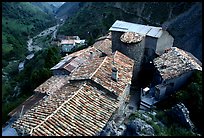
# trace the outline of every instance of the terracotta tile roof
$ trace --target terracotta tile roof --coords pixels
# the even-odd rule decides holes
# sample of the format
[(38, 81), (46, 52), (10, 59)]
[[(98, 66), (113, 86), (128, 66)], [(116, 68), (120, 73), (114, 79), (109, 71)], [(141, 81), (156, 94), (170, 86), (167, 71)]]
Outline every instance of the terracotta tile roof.
[(85, 84), (85, 85), (81, 87), (78, 91), (76, 91), (72, 98), (66, 101), (59, 107), (57, 111), (39, 126), (38, 126), (34, 129), (32, 134), (33, 136), (44, 135), (55, 135), (62, 136), (66, 135), (75, 136), (90, 136), (94, 135), (102, 130), (106, 123), (109, 119), (114, 111), (116, 110), (117, 106), (117, 101), (108, 98), (104, 95), (100, 94), (97, 89), (90, 85)]
[(65, 58), (68, 57), (87, 57), (88, 58), (91, 51), (95, 53), (94, 55), (97, 57), (102, 53), (95, 48), (90, 46), (90, 47), (83, 49), (79, 51), (73, 53), (65, 57)]
[(96, 41), (106, 39), (110, 39), (111, 41), (112, 36), (110, 31), (109, 33), (104, 36), (100, 37), (97, 39), (96, 40)]
[(24, 113), (28, 110), (35, 104), (39, 101), (45, 96), (44, 94), (36, 93), (35, 94), (31, 96), (16, 108), (9, 113), (8, 116), (14, 117), (13, 116), (19, 117), (23, 106), (24, 106), (23, 110), (23, 114)]
[(101, 65), (105, 58), (106, 57), (101, 57), (103, 58), (96, 58), (90, 62), (89, 63), (85, 63), (75, 70), (74, 72), (69, 75), (68, 79), (71, 80), (77, 80), (86, 79), (90, 79), (90, 78), (93, 74), (96, 69), (97, 71), (97, 68)]
[[(117, 51), (113, 54), (109, 56), (104, 57), (100, 57), (101, 53), (100, 51), (93, 47), (88, 48), (69, 55), (65, 57), (69, 63), (64, 65), (60, 65), (55, 68), (65, 68), (72, 73), (68, 76), (63, 77), (61, 76), (54, 76), (47, 80), (42, 86), (40, 85), (35, 91), (47, 93), (48, 92), (52, 92), (42, 99), (13, 124), (12, 127), (19, 129), (23, 126), (26, 133), (29, 133), (34, 136), (50, 135), (63, 136), (68, 135), (72, 136), (85, 135), (94, 135), (101, 131), (114, 112), (119, 106), (118, 99), (114, 99), (108, 96), (102, 91), (95, 87), (94, 82), (100, 85), (104, 88), (114, 93), (119, 96), (124, 93), (125, 87), (128, 83), (131, 83), (134, 61), (121, 53)], [(118, 80), (117, 82), (111, 79), (112, 67), (115, 67), (118, 71)], [(93, 58), (90, 58), (90, 52), (93, 52)], [(70, 81), (73, 80), (78, 80), (81, 79), (85, 81)], [(87, 82), (87, 78), (94, 81)], [(75, 67), (73, 70), (72, 66)]]
[(34, 90), (36, 92), (45, 93), (49, 95), (51, 93), (53, 93), (58, 90), (63, 86), (66, 84), (67, 84), (68, 80), (66, 75), (59, 75), (61, 76), (55, 75), (57, 76), (53, 76), (51, 77), (39, 86)]
[(90, 84), (86, 83), (82, 85), (77, 83), (77, 87), (73, 85), (73, 86), (68, 85), (64, 88), (55, 94), (47, 96), (49, 97), (41, 101), (33, 108), (24, 114), (24, 116), (12, 125), (15, 128), (20, 128), (20, 126), (23, 126), (27, 133), (31, 132), (33, 136), (52, 135), (60, 136), (71, 135), (77, 136), (80, 135), (94, 135), (102, 130), (106, 123), (110, 118), (112, 114), (118, 106), (118, 101), (104, 95), (96, 88)]
[[(70, 80), (93, 79), (92, 80), (99, 84), (103, 87), (113, 92), (118, 96), (122, 94), (124, 90), (126, 85), (129, 83), (131, 83), (132, 74), (133, 70), (134, 61), (121, 53), (117, 51), (116, 51), (114, 55), (108, 57), (96, 59), (91, 61), (89, 64), (85, 64), (81, 66), (77, 69), (71, 74), (70, 75)], [(117, 82), (111, 79), (112, 70), (113, 64), (113, 58), (115, 63), (114, 65), (118, 71), (118, 80)]]
[(191, 54), (176, 47), (172, 47), (159, 57), (155, 58), (154, 60), (154, 64), (160, 73), (163, 79), (170, 79), (178, 76), (184, 73), (195, 69), (200, 70), (202, 70), (202, 63)]
[(88, 48), (81, 50), (77, 52), (76, 52), (64, 57), (64, 59), (59, 63), (53, 67), (52, 66), (51, 70), (58, 69), (64, 69), (71, 73), (72, 72), (82, 64), (87, 62), (87, 64), (90, 60), (90, 52), (94, 53), (93, 54), (92, 56), (93, 58), (95, 57), (99, 57), (102, 53), (100, 51), (93, 47), (88, 47)]
[(70, 83), (65, 85), (59, 90), (58, 90), (53, 94), (49, 95), (45, 98), (42, 99), (35, 105), (29, 110), (20, 118), (15, 122), (14, 121), (13, 127), (19, 129), (22, 125), (27, 133), (28, 133), (32, 130), (31, 129), (35, 127), (41, 123), (50, 115), (60, 107), (64, 102), (72, 97), (76, 91), (80, 88), (81, 84), (81, 83), (78, 82), (77, 84), (75, 83), (70, 84)]
[(52, 70), (59, 69), (64, 67), (66, 65), (70, 63), (75, 57), (73, 57), (69, 56), (69, 57), (62, 58), (64, 59), (62, 60), (53, 67), (49, 70)]
[(60, 69), (64, 69), (70, 72), (71, 72), (76, 68), (82, 64), (86, 62), (89, 62), (90, 56), (90, 52), (93, 52), (93, 58), (98, 57), (100, 57), (102, 54), (102, 52), (108, 55), (111, 55), (112, 51), (111, 46), (112, 48), (111, 35), (110, 33), (105, 36), (100, 38), (94, 43), (92, 47), (89, 47), (73, 53), (62, 58), (64, 59), (60, 61), (60, 62), (53, 67), (52, 66), (51, 70)]
[(108, 55), (111, 55), (112, 53), (112, 46), (111, 35), (109, 32), (109, 34), (105, 36), (98, 39), (93, 45), (93, 47), (94, 47), (104, 53)]

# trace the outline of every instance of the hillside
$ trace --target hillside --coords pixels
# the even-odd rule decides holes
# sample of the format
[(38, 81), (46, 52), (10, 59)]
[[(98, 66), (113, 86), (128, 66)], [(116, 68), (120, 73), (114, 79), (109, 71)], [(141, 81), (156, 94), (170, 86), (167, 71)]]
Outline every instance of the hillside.
[(65, 19), (73, 15), (77, 12), (80, 7), (80, 2), (68, 2), (64, 3), (61, 7), (60, 6), (56, 12), (57, 17), (60, 18), (64, 18)]
[[(58, 33), (66, 35), (77, 35), (88, 40), (91, 45), (96, 38), (105, 34), (111, 26), (116, 20), (123, 20), (128, 22), (132, 22), (142, 24), (146, 24), (156, 26), (161, 26), (165, 23), (171, 21), (169, 28), (170, 33), (175, 37), (175, 46), (181, 48), (190, 52), (200, 60), (202, 61), (201, 44), (201, 11), (201, 3), (177, 2), (124, 2), (111, 2), (107, 3), (99, 2), (88, 2), (84, 3), (79, 3), (80, 7), (75, 15), (70, 20), (66, 20), (65, 24), (61, 27)], [(65, 3), (62, 7), (65, 9), (69, 9), (68, 3)], [(197, 8), (192, 9), (194, 5), (198, 5)], [(187, 13), (187, 15), (182, 16), (180, 15)], [(64, 11), (64, 15), (68, 13)], [(192, 31), (194, 33), (188, 33)], [(187, 33), (189, 35), (183, 35)], [(187, 10), (191, 10), (190, 12)]]
[[(50, 66), (45, 66), (45, 61), (42, 59), (46, 57), (46, 52), (42, 52), (42, 56), (36, 60), (40, 62), (40, 63), (36, 62), (31, 64), (33, 65), (27, 72), (31, 74), (38, 74), (39, 78), (34, 77), (34, 79), (29, 75), (24, 75), (27, 74), (23, 72), (19, 73), (18, 70), (18, 66), (21, 61), (23, 61), (28, 54), (27, 45), (28, 38), (30, 38), (36, 35), (45, 29), (52, 26), (56, 24), (54, 16), (52, 14), (48, 14), (43, 11), (38, 7), (29, 2), (3, 2), (2, 5), (2, 123), (6, 122), (8, 118), (7, 114), (14, 108), (27, 98), (32, 91), (31, 90), (32, 85), (40, 84), (39, 80), (43, 81), (47, 78), (42, 74), (48, 74)], [(57, 56), (56, 52), (55, 54), (49, 55), (49, 62), (54, 62), (50, 60), (52, 55)], [(22, 92), (24, 88), (24, 94), (18, 95)], [(40, 67), (36, 65), (41, 64)], [(39, 67), (36, 69), (33, 67)], [(28, 86), (23, 86), (26, 84)], [(21, 78), (23, 75), (25, 76)], [(31, 81), (31, 83), (28, 82)]]
[(45, 28), (51, 26), (55, 24), (54, 19), (52, 16), (42, 11), (37, 7), (28, 2), (3, 2), (2, 5), (2, 38), (3, 46), (2, 44), (3, 62), (3, 66), (5, 66), (9, 63), (6, 62), (12, 59), (19, 59), (23, 57), (26, 52), (26, 42), (28, 38), (34, 36)]
[(63, 3), (61, 2), (32, 2), (30, 3), (40, 8), (40, 10), (41, 10), (46, 13), (49, 14), (55, 14), (58, 9)]
[(189, 52), (190, 52), (202, 62), (202, 5), (199, 3), (195, 3), (190, 9), (184, 13), (166, 23), (168, 27), (169, 32), (175, 37), (174, 45), (180, 48)]

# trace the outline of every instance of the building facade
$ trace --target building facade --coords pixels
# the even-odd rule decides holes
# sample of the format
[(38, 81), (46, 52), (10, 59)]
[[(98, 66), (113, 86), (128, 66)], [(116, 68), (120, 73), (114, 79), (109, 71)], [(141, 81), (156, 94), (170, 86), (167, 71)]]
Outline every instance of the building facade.
[(147, 105), (146, 106), (150, 107), (161, 100), (162, 100), (168, 97), (174, 93), (187, 83), (188, 79), (192, 76), (192, 73), (196, 70), (202, 71), (202, 63), (190, 53), (176, 47), (171, 47), (170, 49), (166, 50), (166, 52), (161, 55), (161, 56), (154, 59), (153, 62), (155, 66), (156, 70), (154, 74), (153, 80), (151, 84), (150, 91), (149, 91), (141, 97), (141, 106)]
[[(137, 82), (138, 80), (137, 75), (138, 77), (138, 73), (141, 69), (141, 64), (145, 64), (150, 62), (151, 61), (156, 57), (161, 54), (164, 53), (165, 49), (167, 49), (173, 46), (173, 44), (174, 38), (165, 30), (160, 27), (149, 26), (121, 21), (117, 20), (111, 27), (109, 30), (111, 31), (112, 35), (112, 51), (118, 50), (119, 51), (131, 58), (135, 60), (134, 75), (133, 79)], [(127, 43), (123, 43), (120, 39), (122, 35), (127, 32), (133, 32), (138, 34), (144, 36), (142, 40), (138, 43), (132, 44)]]

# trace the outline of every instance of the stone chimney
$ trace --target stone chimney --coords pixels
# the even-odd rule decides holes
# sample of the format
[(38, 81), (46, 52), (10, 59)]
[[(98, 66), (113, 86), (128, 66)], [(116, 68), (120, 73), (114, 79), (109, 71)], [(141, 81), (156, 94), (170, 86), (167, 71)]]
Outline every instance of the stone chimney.
[(112, 72), (111, 76), (112, 80), (117, 81), (118, 81), (118, 70), (114, 67), (112, 68)]
[(93, 58), (93, 53), (94, 52), (90, 51), (90, 56), (89, 57), (91, 61)]

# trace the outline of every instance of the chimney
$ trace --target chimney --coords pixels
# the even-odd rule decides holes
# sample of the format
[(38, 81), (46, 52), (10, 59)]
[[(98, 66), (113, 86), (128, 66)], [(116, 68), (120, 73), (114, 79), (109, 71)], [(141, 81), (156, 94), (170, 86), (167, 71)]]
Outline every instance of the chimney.
[(93, 58), (93, 53), (94, 52), (90, 51), (90, 56), (89, 57), (91, 61)]
[(114, 67), (112, 68), (112, 72), (111, 76), (112, 80), (116, 81), (117, 83), (118, 79), (118, 70)]

